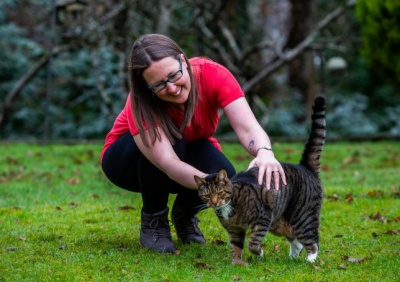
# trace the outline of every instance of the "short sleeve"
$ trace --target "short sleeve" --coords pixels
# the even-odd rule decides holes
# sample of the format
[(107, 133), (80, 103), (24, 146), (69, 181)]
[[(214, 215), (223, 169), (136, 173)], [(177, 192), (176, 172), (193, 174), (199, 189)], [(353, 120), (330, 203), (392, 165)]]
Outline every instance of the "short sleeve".
[(223, 108), (230, 103), (235, 100), (239, 98), (244, 97), (244, 93), (241, 88), (239, 83), (233, 75), (228, 69), (223, 66), (219, 64), (214, 62), (210, 62), (205, 65), (205, 69), (206, 68), (204, 73), (207, 77), (204, 81), (210, 81), (212, 86), (212, 91), (217, 103), (220, 108)]

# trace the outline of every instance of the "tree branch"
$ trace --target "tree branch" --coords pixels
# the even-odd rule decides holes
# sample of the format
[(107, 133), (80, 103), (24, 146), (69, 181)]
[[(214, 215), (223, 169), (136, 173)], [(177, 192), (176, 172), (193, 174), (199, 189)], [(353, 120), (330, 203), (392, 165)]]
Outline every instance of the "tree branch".
[(47, 55), (43, 57), (23, 76), (18, 80), (14, 87), (7, 95), (1, 108), (0, 115), (0, 128), (4, 126), (8, 121), (10, 115), (11, 115), (14, 105), (16, 99), (22, 90), (30, 81), (36, 74), (39, 70), (47, 64), (51, 56), (55, 56), (64, 51), (68, 50), (71, 46), (65, 45), (63, 46), (55, 47), (51, 55)]
[(213, 47), (217, 50), (223, 59), (225, 64), (226, 64), (227, 68), (236, 73), (240, 73), (240, 71), (232, 62), (229, 57), (229, 56), (226, 51), (222, 45), (215, 37), (211, 30), (206, 26), (205, 21), (203, 17), (200, 17), (197, 21), (197, 23), (203, 33), (204, 34), (205, 34), (207, 38), (209, 38), (212, 43)]
[(313, 32), (312, 32), (301, 42), (293, 49), (289, 51), (285, 54), (260, 71), (258, 74), (244, 84), (242, 88), (245, 93), (249, 91), (252, 87), (260, 81), (268, 76), (284, 64), (294, 59), (310, 46), (314, 39), (319, 33), (323, 29), (338, 17), (343, 14), (346, 9), (351, 7), (355, 5), (356, 1), (354, 0), (349, 0), (344, 7), (340, 7), (336, 9), (330, 13), (323, 19), (319, 22)]
[(224, 23), (223, 21), (219, 20), (218, 21), (218, 25), (222, 32), (222, 33), (228, 42), (230, 47), (235, 55), (236, 59), (240, 59), (241, 55), (241, 52), (239, 46), (238, 46), (234, 37), (229, 29)]

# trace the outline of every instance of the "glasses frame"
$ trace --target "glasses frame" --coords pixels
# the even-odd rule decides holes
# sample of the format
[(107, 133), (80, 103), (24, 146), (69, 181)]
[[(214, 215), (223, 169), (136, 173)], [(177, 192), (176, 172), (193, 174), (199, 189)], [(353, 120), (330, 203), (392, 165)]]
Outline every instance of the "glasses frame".
[[(150, 85), (146, 83), (147, 87), (154, 93), (156, 93), (160, 92), (166, 88), (168, 82), (171, 83), (173, 83), (179, 80), (183, 76), (182, 63), (182, 59), (180, 55), (179, 54), (176, 58), (179, 62), (180, 66), (179, 70), (170, 75), (169, 75), (167, 79), (159, 82), (152, 85)], [(176, 76), (179, 72), (180, 73), (182, 74), (176, 79), (172, 79), (172, 77)], [(160, 87), (158, 86), (162, 86), (162, 88), (157, 90), (154, 89), (154, 87)]]

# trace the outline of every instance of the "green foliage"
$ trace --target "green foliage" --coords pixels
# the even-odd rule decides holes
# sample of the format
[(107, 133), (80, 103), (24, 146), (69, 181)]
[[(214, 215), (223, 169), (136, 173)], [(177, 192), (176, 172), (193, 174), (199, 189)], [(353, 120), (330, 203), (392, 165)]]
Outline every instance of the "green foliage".
[(364, 47), (363, 45), (362, 53), (376, 73), (385, 78), (395, 81), (400, 85), (400, 55), (398, 51), (400, 47), (400, 2), (389, 0), (358, 0), (356, 7), (357, 16), (360, 23), (363, 39)]
[[(143, 1), (119, 1), (129, 13), (122, 12), (115, 18), (110, 17), (103, 24), (97, 14), (87, 20), (89, 32), (77, 41), (61, 40), (60, 25), (57, 26), (56, 45), (70, 43), (76, 47), (53, 58), (51, 71), (53, 75), (49, 110), (50, 124), (50, 139), (103, 139), (112, 125), (114, 119), (122, 108), (128, 91), (125, 66), (121, 66), (126, 60), (130, 45), (139, 35), (155, 31), (160, 7), (158, 0)], [(348, 63), (347, 74), (339, 79), (327, 75), (327, 90), (325, 94), (329, 99), (328, 128), (333, 136), (356, 135), (379, 133), (398, 134), (400, 130), (399, 120), (395, 117), (399, 112), (400, 96), (396, 88), (386, 83), (369, 69), (364, 61), (359, 59), (359, 31), (353, 20), (354, 16), (350, 10), (347, 16), (337, 19), (316, 43), (326, 47), (327, 41), (346, 50), (345, 58)], [(228, 41), (217, 23), (216, 12), (225, 8), (223, 22), (232, 33), (239, 47), (243, 50), (262, 41), (263, 30), (253, 24), (246, 10), (250, 6), (255, 9), (260, 2), (255, 0), (239, 1), (175, 1), (171, 2), (171, 24), (168, 34), (178, 42), (189, 56), (207, 56), (225, 64), (213, 44), (218, 40), (233, 62), (238, 59), (232, 54)], [(6, 95), (14, 88), (19, 79), (35, 66), (48, 52), (49, 28), (51, 7), (47, 0), (3, 0), (0, 4), (0, 109)], [(47, 66), (44, 66), (23, 89), (18, 96), (8, 123), (0, 129), (0, 138), (12, 140), (18, 139), (33, 140), (43, 138), (47, 85)], [(270, 134), (290, 136), (307, 135), (310, 121), (302, 122), (306, 109), (296, 93), (288, 93), (286, 98), (273, 104), (266, 129)], [(255, 52), (252, 59), (238, 65), (247, 79), (253, 77), (260, 69), (260, 58)], [(330, 1), (317, 0), (319, 19), (335, 8), (344, 4), (345, 0)], [(382, 3), (391, 13), (388, 17), (397, 13), (399, 4), (388, 1), (359, 1), (361, 9)], [(109, 12), (118, 6), (112, 1), (92, 2), (91, 11), (100, 12), (104, 9)], [(207, 28), (212, 29), (215, 38), (208, 38), (199, 26), (199, 17), (204, 18)], [(217, 133), (233, 134), (232, 129), (225, 119)], [(394, 43), (396, 39), (392, 30), (388, 32), (390, 40), (375, 40), (380, 44)], [(324, 51), (326, 59), (337, 54), (333, 50)], [(387, 51), (393, 51), (393, 47), (374, 52), (381, 55)], [(261, 92), (274, 93), (273, 89), (264, 88)], [(351, 114), (360, 127), (354, 128)], [(362, 13), (366, 20), (371, 13)], [(260, 113), (259, 118), (264, 118), (264, 113)]]
[[(244, 259), (249, 262), (248, 268), (231, 265), (230, 254), (227, 235), (210, 209), (200, 213), (200, 226), (208, 242), (207, 246), (183, 245), (178, 242), (173, 227), (172, 236), (181, 251), (180, 255), (162, 255), (146, 250), (139, 245), (139, 237), (141, 198), (139, 194), (131, 193), (113, 186), (103, 175), (98, 160), (102, 144), (68, 146), (60, 145), (41, 146), (29, 144), (1, 143), (0, 151), (0, 281), (243, 281), (396, 281), (399, 276), (399, 243), (400, 147), (397, 142), (376, 143), (327, 143), (322, 154), (322, 180), (325, 191), (320, 231), (321, 239), (318, 260), (312, 264), (305, 261), (305, 254), (294, 260), (288, 259), (289, 246), (283, 238), (268, 234), (263, 244), (265, 255), (262, 259), (254, 259), (246, 249)], [(303, 146), (299, 143), (273, 143), (274, 151), (279, 161), (298, 162)], [(239, 144), (222, 144), (223, 150), (238, 170), (246, 169), (251, 158)], [(170, 205), (175, 198), (171, 196)]]

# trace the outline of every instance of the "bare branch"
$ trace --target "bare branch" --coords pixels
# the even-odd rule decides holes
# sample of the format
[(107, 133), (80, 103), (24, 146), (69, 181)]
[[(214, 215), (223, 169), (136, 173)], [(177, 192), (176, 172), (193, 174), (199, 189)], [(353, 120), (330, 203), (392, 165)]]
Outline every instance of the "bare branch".
[(212, 42), (213, 47), (218, 50), (219, 53), (223, 59), (226, 66), (232, 71), (236, 73), (240, 73), (240, 70), (234, 65), (226, 51), (223, 47), (221, 43), (217, 40), (212, 32), (206, 25), (203, 17), (200, 17), (197, 22), (197, 23), (201, 30), (206, 36), (206, 37), (210, 39), (210, 42)]
[(47, 64), (51, 56), (55, 56), (64, 51), (68, 50), (71, 46), (66, 45), (64, 46), (60, 46), (53, 49), (52, 54), (42, 57), (25, 75), (21, 77), (15, 85), (13, 89), (7, 94), (0, 112), (0, 128), (4, 126), (7, 122), (12, 112), (14, 105), (16, 99), (22, 90), (36, 74), (39, 70)]
[(258, 43), (258, 44), (247, 47), (242, 53), (240, 59), (239, 57), (239, 61), (243, 61), (247, 59), (251, 54), (256, 53), (264, 49), (274, 49), (275, 47), (275, 45), (269, 40)]
[(294, 59), (310, 46), (314, 39), (319, 33), (323, 29), (338, 17), (343, 14), (346, 9), (351, 7), (355, 5), (356, 0), (351, 0), (346, 3), (345, 7), (340, 7), (336, 9), (330, 13), (323, 19), (319, 22), (313, 32), (312, 32), (301, 42), (293, 49), (287, 52), (269, 65), (263, 69), (255, 76), (250, 80), (243, 85), (242, 88), (244, 92), (248, 92), (253, 86), (276, 70), (284, 64)]
[(231, 32), (228, 28), (224, 23), (223, 21), (219, 20), (218, 23), (218, 25), (221, 30), (223, 35), (224, 35), (228, 42), (230, 47), (235, 55), (236, 59), (240, 59), (241, 57), (241, 52), (239, 46), (238, 46), (234, 37)]

